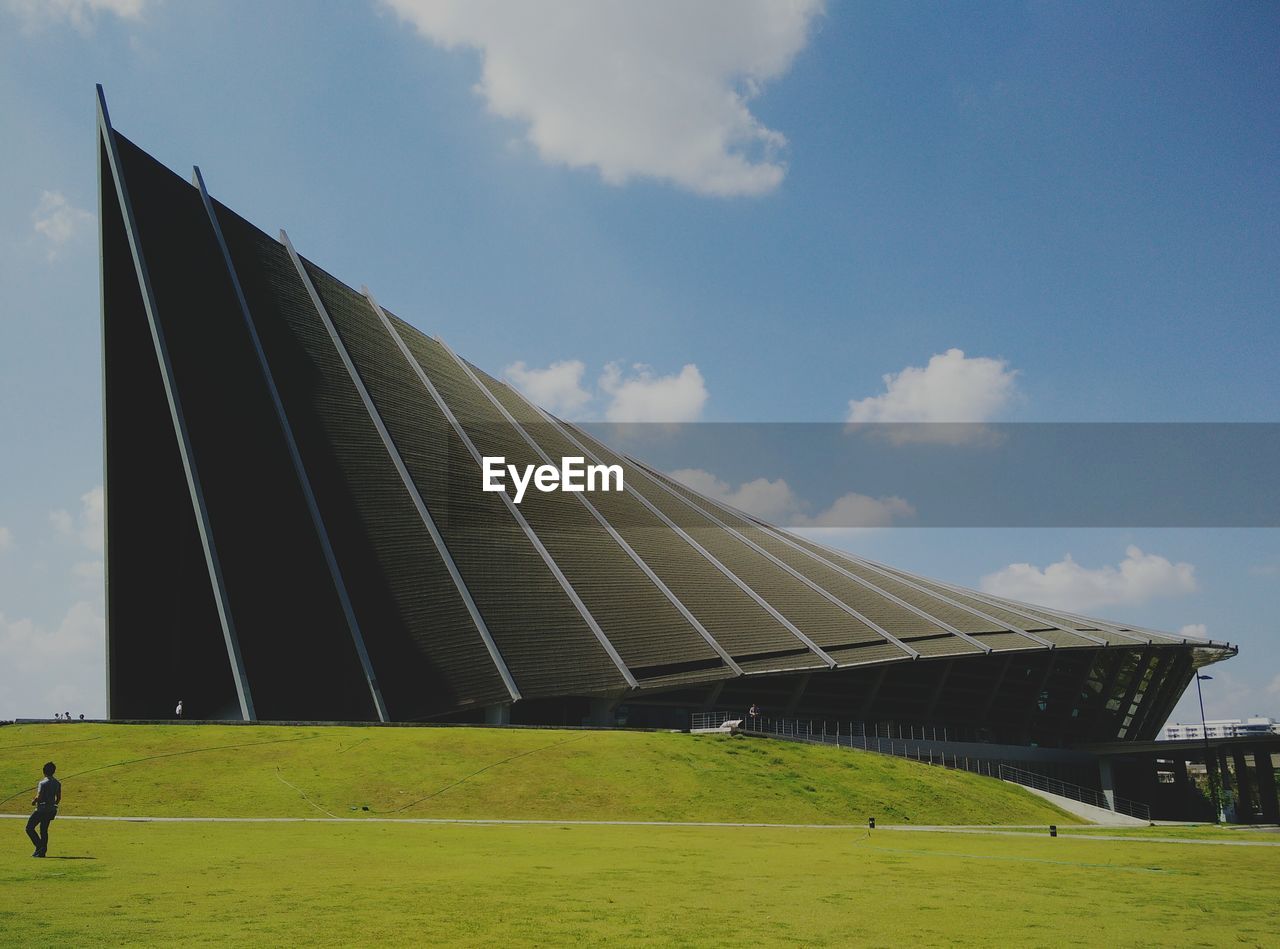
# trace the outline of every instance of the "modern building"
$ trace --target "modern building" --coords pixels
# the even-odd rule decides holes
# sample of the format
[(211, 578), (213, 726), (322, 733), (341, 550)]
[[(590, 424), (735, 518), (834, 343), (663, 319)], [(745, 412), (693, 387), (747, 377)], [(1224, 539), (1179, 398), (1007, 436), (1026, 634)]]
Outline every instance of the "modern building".
[(1168, 723), (1160, 733), (1161, 740), (1201, 740), (1207, 735), (1210, 739), (1280, 735), (1280, 725), (1274, 718), (1257, 716), (1246, 719), (1234, 719), (1206, 720), (1203, 729), (1201, 723)]
[[(102, 256), (109, 713), (115, 719), (166, 717), (181, 697), (188, 717), (281, 720), (598, 722), (687, 726), (692, 710), (760, 706), (775, 715), (936, 726), (955, 739), (1049, 746), (1155, 737), (1197, 668), (1235, 654), (1235, 647), (990, 596), (831, 549), (705, 497), (531, 404), (521, 394), (300, 255), (285, 235), (271, 237), (209, 195), (197, 170), (193, 182), (176, 175), (113, 129), (100, 97), (100, 211)], [(574, 456), (624, 469), (625, 491), (529, 494), (522, 502), (481, 490), (481, 458), (536, 465)]]

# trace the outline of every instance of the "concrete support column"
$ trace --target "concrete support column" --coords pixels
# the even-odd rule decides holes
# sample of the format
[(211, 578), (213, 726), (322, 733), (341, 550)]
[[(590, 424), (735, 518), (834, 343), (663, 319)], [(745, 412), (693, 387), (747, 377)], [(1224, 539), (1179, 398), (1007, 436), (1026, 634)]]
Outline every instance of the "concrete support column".
[(1248, 766), (1245, 751), (1236, 749), (1231, 752), (1236, 776), (1237, 794), (1237, 820), (1246, 823), (1252, 822), (1255, 809), (1249, 787), (1248, 776)]
[(1182, 819), (1191, 820), (1194, 815), (1193, 795), (1186, 761), (1179, 758), (1173, 761), (1172, 768), (1174, 779), (1174, 784), (1177, 789), (1175, 796), (1179, 810), (1182, 814)]
[(1231, 774), (1227, 751), (1225, 749), (1219, 748), (1214, 752), (1217, 759), (1219, 773), (1221, 777), (1221, 787), (1224, 792), (1233, 792), (1235, 784)]
[(1259, 800), (1264, 821), (1270, 823), (1280, 822), (1280, 798), (1278, 798), (1275, 776), (1271, 753), (1264, 747), (1254, 749), (1255, 771), (1259, 793)]
[(1232, 775), (1229, 760), (1229, 756), (1225, 748), (1218, 748), (1214, 753), (1221, 782), (1220, 786), (1221, 790), (1220, 800), (1223, 813), (1233, 820), (1238, 820), (1236, 781)]
[(511, 720), (510, 714), (511, 708), (510, 703), (499, 703), (485, 707), (485, 723), (489, 725), (509, 725)]
[(1098, 762), (1100, 786), (1107, 803), (1108, 808), (1115, 811), (1114, 779), (1111, 759), (1106, 757), (1099, 757)]
[[(1219, 803), (1220, 799), (1222, 785), (1216, 755), (1207, 752), (1204, 757), (1207, 785), (1204, 793), (1209, 800), (1212, 808), (1214, 796), (1212, 789), (1215, 783), (1219, 789)], [(1217, 821), (1219, 815), (1215, 813), (1214, 818)]]

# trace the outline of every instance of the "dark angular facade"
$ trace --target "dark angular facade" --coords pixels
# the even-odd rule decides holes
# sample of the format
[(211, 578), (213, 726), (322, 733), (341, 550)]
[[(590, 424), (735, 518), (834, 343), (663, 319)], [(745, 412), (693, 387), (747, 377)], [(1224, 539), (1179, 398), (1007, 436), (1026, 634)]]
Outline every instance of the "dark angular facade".
[[(1049, 745), (1155, 736), (1197, 667), (1235, 653), (1234, 648), (1017, 603), (922, 578), (813, 543), (704, 497), (559, 420), (313, 264), (208, 196), (198, 173), (189, 184), (113, 130), (100, 97), (100, 213), (102, 254), (109, 715), (116, 719), (164, 717), (179, 696), (199, 718), (407, 721), (470, 718), (557, 724), (624, 717), (633, 724), (686, 724), (689, 711), (752, 705), (799, 717), (944, 725), (957, 737)], [(584, 494), (530, 492), (520, 506), (480, 488), (480, 458), (490, 454), (524, 466), (576, 455), (625, 468), (626, 491)]]

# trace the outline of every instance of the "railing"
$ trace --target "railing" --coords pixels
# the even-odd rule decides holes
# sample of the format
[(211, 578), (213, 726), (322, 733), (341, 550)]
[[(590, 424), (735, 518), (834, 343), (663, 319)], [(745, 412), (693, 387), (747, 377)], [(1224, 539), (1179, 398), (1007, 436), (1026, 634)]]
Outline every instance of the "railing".
[(947, 742), (948, 730), (929, 727), (853, 722), (818, 722), (799, 720), (765, 718), (758, 715), (715, 712), (711, 713), (694, 713), (694, 720), (713, 723), (696, 727), (716, 727), (725, 720), (742, 718), (742, 731), (750, 734), (875, 752), (1022, 784), (1144, 820), (1150, 820), (1150, 807), (1145, 804), (1115, 796), (1113, 805), (1102, 792), (1016, 767), (1000, 759), (953, 753), (935, 746), (940, 742)]
[(834, 743), (836, 739), (866, 739), (873, 742), (882, 738), (886, 744), (890, 741), (904, 742), (913, 741), (980, 741), (976, 734), (961, 734), (948, 726), (856, 721), (812, 721), (766, 718), (748, 713), (694, 713), (695, 717), (700, 714), (723, 715), (722, 719), (743, 718), (744, 729), (764, 734), (777, 735), (789, 734), (791, 731)]
[(1150, 821), (1150, 809), (1148, 805), (1119, 797), (1114, 797), (1110, 800), (1100, 791), (1065, 782), (1033, 772), (1001, 764), (999, 768), (999, 775), (1002, 780), (1009, 781), (1108, 810), (1128, 815), (1146, 821)]
[[(855, 722), (818, 722), (752, 716), (748, 713), (743, 718), (742, 730), (753, 734), (876, 752), (995, 778), (1001, 763), (997, 760), (959, 754), (949, 754), (944, 750), (922, 746), (926, 742), (945, 741), (946, 729), (940, 729)], [(725, 714), (725, 718), (738, 717)]]
[(691, 719), (691, 731), (718, 729), (725, 722), (738, 717), (731, 713), (725, 712), (694, 712)]

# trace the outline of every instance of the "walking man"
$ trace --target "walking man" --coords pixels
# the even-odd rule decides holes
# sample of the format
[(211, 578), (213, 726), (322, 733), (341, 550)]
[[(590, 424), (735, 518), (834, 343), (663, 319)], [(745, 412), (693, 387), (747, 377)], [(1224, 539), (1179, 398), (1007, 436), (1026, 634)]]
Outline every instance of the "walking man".
[[(36, 809), (31, 815), (26, 826), (26, 832), (36, 848), (33, 857), (42, 858), (47, 854), (49, 824), (56, 816), (61, 797), (61, 783), (53, 776), (56, 770), (54, 762), (47, 762), (43, 768), (44, 777), (39, 783), (36, 796), (32, 802)], [(39, 834), (35, 833), (38, 825)]]

